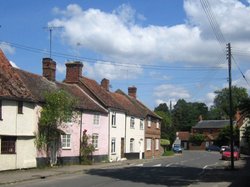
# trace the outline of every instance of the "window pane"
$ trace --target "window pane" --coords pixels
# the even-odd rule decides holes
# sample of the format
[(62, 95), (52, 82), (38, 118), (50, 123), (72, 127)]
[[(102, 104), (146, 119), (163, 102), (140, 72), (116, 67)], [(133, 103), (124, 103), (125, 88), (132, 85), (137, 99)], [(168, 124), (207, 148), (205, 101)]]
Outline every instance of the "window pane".
[(16, 152), (15, 147), (16, 149), (16, 137), (10, 137), (6, 136), (8, 137), (2, 137), (1, 140), (1, 154), (15, 154)]

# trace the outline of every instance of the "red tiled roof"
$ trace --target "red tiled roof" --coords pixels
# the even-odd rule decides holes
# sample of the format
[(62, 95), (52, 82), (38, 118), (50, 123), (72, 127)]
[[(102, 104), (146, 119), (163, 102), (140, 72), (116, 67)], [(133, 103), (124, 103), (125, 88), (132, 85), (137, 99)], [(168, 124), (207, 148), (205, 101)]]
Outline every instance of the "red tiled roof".
[(21, 79), (14, 69), (11, 65), (7, 58), (5, 57), (4, 53), (3, 53), (0, 48), (0, 85), (1, 83), (0, 90), (0, 97), (2, 97), (12, 99), (22, 100), (35, 101), (34, 97), (33, 96)]
[(107, 113), (106, 109), (101, 106), (83, 91), (79, 86), (75, 84), (57, 83), (57, 86), (62, 89), (66, 91), (75, 98), (77, 99), (77, 107), (84, 110), (98, 112), (103, 113)]
[(144, 118), (145, 117), (141, 110), (138, 110), (138, 106), (127, 97), (127, 95), (120, 90), (118, 90), (114, 93), (112, 93), (112, 95), (123, 107), (126, 111), (126, 112), (128, 115), (140, 118)]
[(161, 119), (161, 117), (160, 117), (152, 111), (141, 102), (137, 99), (126, 94), (120, 90), (117, 90), (116, 92), (121, 94), (127, 97), (136, 107), (136, 108), (145, 119), (146, 116), (150, 116), (154, 118)]
[(107, 113), (107, 112), (104, 108), (99, 105), (84, 92), (81, 88), (74, 84), (69, 84), (57, 82), (50, 81), (45, 78), (45, 77), (31, 73), (18, 69), (14, 69), (16, 73), (20, 76), (22, 80), (29, 89), (33, 95), (38, 101), (43, 102), (45, 101), (44, 94), (47, 92), (54, 91), (60, 89), (64, 90), (65, 91), (71, 95), (72, 97), (77, 99), (77, 102), (76, 107), (85, 110), (98, 112), (103, 113)]
[(108, 91), (107, 91), (99, 85), (96, 81), (85, 77), (81, 77), (80, 80), (80, 84), (78, 85), (82, 88), (85, 87), (84, 90), (90, 95), (101, 102), (105, 107), (121, 110), (123, 111), (124, 109), (115, 98), (113, 98), (112, 94)]
[(178, 136), (180, 140), (184, 140), (188, 141), (190, 136), (190, 132), (186, 131), (179, 131), (178, 134)]

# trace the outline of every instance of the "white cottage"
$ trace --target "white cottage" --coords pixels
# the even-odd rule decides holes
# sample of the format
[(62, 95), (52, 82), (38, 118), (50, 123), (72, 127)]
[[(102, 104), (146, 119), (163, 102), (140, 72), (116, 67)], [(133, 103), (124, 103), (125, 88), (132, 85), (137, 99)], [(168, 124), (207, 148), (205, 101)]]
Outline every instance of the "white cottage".
[(36, 148), (34, 142), (35, 138), (34, 134), (38, 120), (37, 115), (38, 109), (34, 101), (35, 101), (33, 97), (29, 91), (25, 86), (18, 75), (13, 69), (9, 62), (1, 50), (0, 51), (0, 85), (1, 83), (0, 92), (0, 170), (4, 170), (17, 169), (25, 168), (36, 167)]

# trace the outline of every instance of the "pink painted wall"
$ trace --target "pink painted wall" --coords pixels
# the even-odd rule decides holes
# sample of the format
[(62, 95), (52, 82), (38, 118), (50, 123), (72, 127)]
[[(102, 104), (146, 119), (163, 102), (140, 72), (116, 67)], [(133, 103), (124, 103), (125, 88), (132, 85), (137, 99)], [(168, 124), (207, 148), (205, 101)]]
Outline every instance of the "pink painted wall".
[(80, 142), (80, 120), (79, 123), (74, 122), (72, 123), (68, 123), (62, 126), (64, 127), (60, 128), (67, 134), (71, 134), (71, 145), (70, 149), (64, 148), (59, 149), (58, 156), (61, 157), (79, 156)]
[(99, 120), (99, 124), (98, 125), (94, 125), (93, 122), (93, 117), (94, 117), (93, 113), (84, 113), (83, 116), (83, 130), (85, 129), (87, 130), (87, 134), (92, 136), (93, 132), (94, 133), (98, 134), (99, 138), (98, 139), (98, 149), (92, 154), (95, 155), (108, 155), (108, 115), (104, 115), (100, 114)]
[[(82, 116), (82, 131), (87, 130), (87, 135), (93, 136), (91, 134), (95, 133), (99, 135), (98, 144), (98, 149), (92, 154), (97, 155), (108, 155), (108, 115), (99, 115), (99, 125), (94, 125), (93, 123), (94, 113), (83, 113)], [(68, 149), (60, 148), (58, 152), (58, 156), (61, 157), (72, 157), (79, 156), (80, 142), (80, 133), (81, 123), (80, 125), (81, 120), (79, 118), (78, 120), (74, 120), (74, 122), (67, 123), (62, 125), (61, 129), (67, 134), (71, 134), (71, 147)], [(37, 157), (46, 157), (46, 155), (44, 151), (38, 151), (37, 153)]]

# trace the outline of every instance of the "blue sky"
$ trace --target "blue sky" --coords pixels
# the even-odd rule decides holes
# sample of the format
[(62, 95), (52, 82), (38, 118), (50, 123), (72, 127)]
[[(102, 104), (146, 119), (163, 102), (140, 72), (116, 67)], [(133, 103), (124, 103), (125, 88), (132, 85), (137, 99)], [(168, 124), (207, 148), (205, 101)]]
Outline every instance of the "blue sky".
[[(38, 74), (42, 74), (41, 59), (49, 56), (49, 31), (43, 28), (47, 26), (61, 27), (52, 31), (52, 57), (57, 63), (57, 80), (62, 81), (65, 76), (65, 63), (70, 61), (81, 60), (84, 65), (83, 74), (99, 82), (104, 78), (109, 78), (113, 92), (119, 88), (126, 92), (129, 86), (137, 86), (137, 97), (152, 109), (160, 103), (165, 102), (169, 104), (171, 100), (173, 104), (179, 99), (184, 99), (191, 102), (203, 102), (210, 106), (214, 98), (214, 91), (228, 86), (227, 77), (226, 43), (230, 42), (232, 46), (233, 60), (232, 78), (234, 85), (245, 87), (249, 92), (250, 88), (246, 80), (250, 83), (250, 18), (250, 1), (224, 0), (206, 0), (210, 5), (213, 17), (224, 38), (217, 39), (199, 0), (156, 0), (74, 0), (27, 0), (23, 1), (15, 0), (9, 0), (0, 2), (0, 46), (10, 61), (19, 68)], [(240, 72), (246, 76), (245, 81)]]

